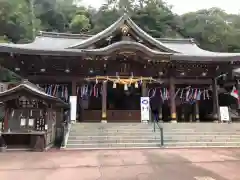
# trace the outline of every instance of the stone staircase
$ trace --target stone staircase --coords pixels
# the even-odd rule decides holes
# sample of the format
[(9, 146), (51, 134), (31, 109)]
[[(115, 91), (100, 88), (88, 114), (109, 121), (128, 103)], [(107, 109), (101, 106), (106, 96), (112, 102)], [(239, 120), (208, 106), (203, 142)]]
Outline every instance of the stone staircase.
[(115, 149), (128, 148), (155, 148), (160, 147), (160, 142), (161, 142), (159, 129), (158, 131), (156, 127), (156, 132), (153, 132), (153, 124), (133, 123), (81, 123), (77, 124), (73, 124), (70, 131), (66, 145), (65, 149), (107, 149), (111, 148)]
[(240, 147), (240, 123), (234, 123), (230, 124), (226, 123), (179, 123), (177, 124), (163, 124), (164, 134), (164, 143), (165, 147), (220, 147)]
[[(156, 132), (153, 132), (153, 124), (131, 123), (105, 123), (107, 124), (99, 123), (80, 123), (72, 125), (67, 139), (65, 149), (77, 150), (78, 149), (112, 149), (135, 148), (161, 148), (161, 140), (160, 131), (156, 126)], [(165, 123), (159, 125), (163, 127), (164, 133), (164, 147), (167, 148), (202, 147), (240, 147), (240, 123), (227, 124), (207, 123)]]

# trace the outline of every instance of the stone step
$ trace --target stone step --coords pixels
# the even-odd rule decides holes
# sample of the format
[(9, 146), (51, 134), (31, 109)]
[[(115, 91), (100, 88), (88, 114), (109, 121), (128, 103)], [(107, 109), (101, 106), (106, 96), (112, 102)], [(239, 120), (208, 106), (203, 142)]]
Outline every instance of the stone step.
[(84, 140), (99, 139), (110, 139), (114, 140), (123, 139), (155, 139), (160, 138), (160, 135), (156, 136), (152, 135), (150, 136), (70, 136), (69, 135), (68, 140)]
[[(129, 123), (109, 123), (105, 124), (99, 123), (83, 123), (79, 124), (73, 124), (70, 131), (67, 142), (66, 149), (103, 149), (136, 148), (161, 148), (161, 137), (159, 128), (156, 125), (156, 132), (153, 131), (153, 124)], [(166, 123), (162, 123), (160, 124), (163, 128), (164, 147), (170, 148), (185, 147), (240, 147), (240, 123), (233, 124), (193, 123), (180, 123), (176, 124)]]
[(97, 144), (106, 143), (110, 144), (117, 143), (160, 143), (161, 141), (160, 137), (159, 139), (120, 139), (116, 140), (112, 139), (97, 139), (81, 140), (69, 140), (68, 142), (69, 146), (71, 144), (89, 144), (87, 143), (93, 144)]
[[(160, 123), (159, 125), (160, 127), (169, 128), (181, 129), (184, 128), (184, 129), (187, 128), (227, 128), (225, 127), (232, 128), (240, 128), (240, 123), (226, 124), (206, 124), (208, 125), (202, 124), (189, 125), (187, 124), (178, 124), (180, 123), (174, 124), (164, 124)], [(111, 125), (107, 124), (91, 125), (83, 125), (73, 124), (72, 126), (76, 128), (88, 128), (86, 129), (95, 128), (131, 128), (150, 128), (154, 126), (154, 124), (153, 123), (149, 124), (140, 124), (140, 123), (136, 125), (121, 125), (117, 124)]]
[[(90, 130), (86, 129), (88, 130), (84, 129), (73, 129), (75, 128), (71, 129), (71, 132), (91, 132), (95, 131), (102, 132), (130, 132), (134, 131), (145, 132), (145, 131), (150, 132), (148, 131), (152, 132), (154, 131), (153, 128), (145, 129), (119, 129), (121, 128), (117, 129), (113, 129), (107, 128), (109, 129), (105, 128), (107, 129), (88, 129)], [(192, 130), (185, 130), (188, 131), (192, 132)]]
[[(178, 127), (176, 128), (188, 127), (192, 128), (199, 127), (240, 127), (240, 123), (230, 123), (232, 124), (226, 123), (159, 123), (160, 126), (169, 127)], [(101, 127), (147, 127), (152, 126), (155, 124), (153, 123), (144, 124), (142, 123), (134, 123), (136, 124), (127, 123), (123, 124), (119, 123), (77, 123), (75, 124), (71, 124), (75, 127), (79, 127), (80, 128), (85, 127), (83, 128)]]
[(104, 124), (106, 123), (99, 123), (93, 124), (95, 123), (90, 124), (92, 123), (86, 124), (79, 123), (77, 124), (73, 124), (74, 127), (83, 128), (89, 128), (104, 127), (109, 127), (107, 128), (114, 127), (136, 127), (143, 128), (148, 127), (154, 125), (152, 124), (146, 124), (140, 123), (132, 124), (128, 123), (124, 124), (113, 123), (115, 124), (108, 123)]
[[(115, 148), (113, 149), (128, 148), (161, 148), (161, 145), (157, 143), (110, 143), (112, 144), (105, 143), (102, 143), (98, 144), (68, 144), (66, 147), (66, 149), (74, 150), (81, 149), (106, 149), (104, 148), (108, 149)], [(238, 142), (169, 142), (164, 144), (164, 147), (167, 148), (176, 148), (195, 147), (239, 147), (240, 145), (240, 141)]]
[[(80, 132), (74, 132), (76, 133), (70, 132), (69, 136), (149, 136), (155, 134), (160, 136), (160, 132), (120, 132), (122, 133), (114, 132), (84, 132), (86, 133)], [(214, 136), (223, 135), (240, 135), (240, 133), (238, 132), (195, 132), (191, 133), (187, 132), (164, 132), (164, 136), (174, 136), (183, 135), (188, 136), (199, 135), (197, 136), (206, 135), (210, 135)]]
[[(83, 134), (93, 134), (91, 135), (98, 134), (125, 134), (130, 133), (128, 134), (138, 133), (142, 134), (153, 133), (158, 133), (162, 132), (160, 130), (156, 130), (155, 132), (152, 130), (106, 130), (102, 131), (102, 130), (83, 131), (77, 130), (79, 131), (73, 130), (71, 130), (70, 134), (76, 135)], [(188, 135), (201, 134), (207, 134), (211, 133), (222, 134), (240, 134), (240, 131), (232, 131), (228, 130), (224, 131), (215, 130), (211, 131), (192, 131), (169, 131), (163, 130), (163, 133), (166, 134), (184, 134)]]
[(67, 144), (66, 149), (82, 149), (89, 148), (87, 149), (97, 148), (95, 149), (104, 148), (128, 148), (126, 147), (130, 148), (143, 147), (147, 148), (145, 147), (152, 148), (150, 147), (157, 148), (157, 147), (160, 148), (161, 146), (159, 142), (159, 144), (155, 143), (106, 143), (94, 144), (88, 143), (90, 144)]
[[(68, 142), (69, 146), (71, 144), (89, 144), (87, 143), (93, 144), (97, 144), (106, 143), (110, 144), (117, 143), (160, 143), (161, 141), (161, 139), (159, 138), (157, 139), (116, 139), (98, 139), (80, 140), (69, 140)], [(185, 139), (180, 140), (174, 139), (167, 139), (169, 140), (164, 139), (164, 144), (169, 143), (175, 143), (182, 142), (180, 143), (195, 142), (203, 142), (207, 143), (212, 142), (216, 143), (219, 142), (225, 142), (223, 143), (230, 142), (240, 142), (240, 140), (239, 138), (235, 139), (230, 139), (224, 138), (226, 139), (197, 139), (193, 140)]]
[(192, 141), (188, 142), (165, 142), (164, 145), (166, 147), (240, 147), (240, 140), (237, 142), (190, 142)]
[[(163, 130), (166, 131), (214, 131), (212, 130), (219, 131), (240, 131), (240, 128), (226, 128), (228, 127), (222, 128), (216, 128), (218, 127), (212, 128), (186, 128), (188, 127), (182, 128), (169, 128), (163, 127)], [(154, 127), (138, 128), (124, 128), (118, 127), (110, 128), (104, 127), (106, 128), (80, 128), (72, 127), (71, 130), (76, 131), (93, 131), (97, 130), (102, 131), (110, 130), (114, 131), (119, 130), (117, 131), (126, 130), (137, 130), (141, 131), (148, 130), (154, 130)], [(156, 126), (155, 130), (159, 130), (160, 129)]]
[[(94, 139), (105, 140), (112, 139), (110, 140), (128, 139), (159, 139), (160, 137), (160, 135), (151, 135), (149, 136), (70, 136), (69, 135), (68, 140), (90, 140)], [(208, 135), (196, 136), (197, 135), (191, 136), (187, 136), (183, 135), (179, 136), (166, 136), (165, 134), (164, 139), (165, 140), (169, 140), (173, 139), (180, 140), (195, 140), (202, 139), (200, 140), (218, 139), (225, 139), (229, 140), (234, 139), (240, 139), (240, 135), (234, 135), (228, 136), (222, 135), (214, 136)]]

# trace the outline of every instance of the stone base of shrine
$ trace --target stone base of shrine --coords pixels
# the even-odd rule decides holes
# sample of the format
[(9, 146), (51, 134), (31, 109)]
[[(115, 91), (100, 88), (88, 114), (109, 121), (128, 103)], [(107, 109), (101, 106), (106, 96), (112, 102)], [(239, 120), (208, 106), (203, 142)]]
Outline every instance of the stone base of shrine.
[(124, 123), (125, 122), (141, 122), (141, 111), (139, 110), (107, 110), (107, 114), (106, 112), (107, 117), (106, 120), (103, 120), (102, 117), (102, 111), (100, 110), (84, 110), (82, 111), (82, 115), (79, 119), (79, 122), (100, 122), (107, 123), (105, 122), (111, 123), (116, 122), (116, 123), (120, 122)]
[[(78, 122), (84, 122), (101, 123), (99, 122), (106, 123), (140, 123), (141, 121), (141, 111), (139, 110), (107, 110), (106, 114), (106, 118), (102, 118), (102, 111), (100, 110), (83, 110), (81, 114), (82, 115), (78, 117)], [(168, 123), (217, 123), (221, 122), (211, 117), (206, 117), (205, 119), (195, 120), (184, 119), (182, 118), (176, 120), (172, 120), (170, 116), (166, 116), (159, 122)], [(236, 117), (231, 119), (232, 122), (240, 122), (240, 117)], [(150, 119), (154, 118), (152, 114), (152, 116)], [(151, 120), (147, 122), (152, 122)]]

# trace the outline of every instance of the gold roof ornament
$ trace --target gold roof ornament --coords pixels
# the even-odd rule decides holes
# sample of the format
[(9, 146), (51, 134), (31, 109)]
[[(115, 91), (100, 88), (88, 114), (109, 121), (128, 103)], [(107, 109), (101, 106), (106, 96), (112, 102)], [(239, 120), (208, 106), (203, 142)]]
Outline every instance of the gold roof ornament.
[(122, 34), (126, 36), (127, 35), (129, 31), (129, 28), (125, 23), (122, 27), (121, 25), (121, 30)]

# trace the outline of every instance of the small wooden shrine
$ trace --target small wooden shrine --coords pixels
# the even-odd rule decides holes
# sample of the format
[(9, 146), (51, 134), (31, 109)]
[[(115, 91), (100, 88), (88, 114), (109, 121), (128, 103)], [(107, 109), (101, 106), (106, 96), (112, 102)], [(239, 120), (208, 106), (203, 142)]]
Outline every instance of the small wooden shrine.
[(10, 149), (15, 148), (19, 149), (24, 148), (31, 149), (37, 151), (42, 151), (53, 144), (56, 138), (56, 134), (57, 128), (61, 128), (61, 124), (64, 120), (63, 114), (63, 110), (69, 108), (68, 104), (58, 98), (51, 96), (47, 94), (40, 88), (25, 80), (22, 83), (10, 89), (0, 93), (0, 101), (4, 103), (5, 113), (4, 120), (2, 126), (1, 138), (4, 140), (6, 147)]
[[(69, 102), (69, 95), (78, 97), (77, 106), (77, 117), (80, 122), (100, 122), (104, 120), (108, 122), (140, 122), (140, 97), (150, 96), (152, 101), (156, 102), (160, 112), (160, 118), (165, 122), (171, 121), (175, 122), (204, 121), (211, 121), (219, 119), (219, 105), (228, 105), (224, 99), (219, 99), (219, 85), (228, 93), (237, 84), (235, 79), (231, 75), (233, 69), (239, 68), (240, 64), (240, 54), (232, 53), (211, 52), (199, 48), (193, 39), (183, 39), (155, 38), (144, 32), (126, 13), (114, 23), (106, 29), (99, 33), (94, 35), (45, 32), (41, 32), (31, 44), (0, 44), (0, 64), (43, 88), (47, 94), (61, 98), (64, 102)], [(227, 74), (226, 80), (223, 80), (223, 74)], [(225, 87), (226, 81), (229, 86)]]

